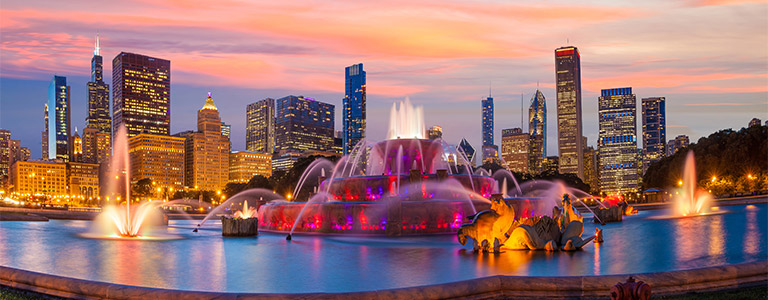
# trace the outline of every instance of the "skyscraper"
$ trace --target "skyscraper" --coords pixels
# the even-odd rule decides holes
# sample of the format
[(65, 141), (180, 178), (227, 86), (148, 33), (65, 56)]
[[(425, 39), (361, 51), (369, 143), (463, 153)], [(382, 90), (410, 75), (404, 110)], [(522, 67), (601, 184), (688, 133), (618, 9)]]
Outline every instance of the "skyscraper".
[(122, 52), (113, 59), (113, 132), (117, 132), (118, 126), (125, 125), (129, 138), (145, 130), (150, 133), (168, 135), (170, 130), (170, 61), (132, 53)]
[(101, 163), (108, 160), (111, 155), (111, 135), (107, 132), (100, 131), (98, 128), (92, 127), (87, 127), (83, 129), (82, 140), (82, 161), (86, 163), (100, 164)]
[(638, 187), (636, 123), (636, 98), (630, 86), (625, 88), (603, 89), (598, 101), (599, 125), (599, 137), (598, 141), (600, 182), (600, 190), (608, 194), (615, 193), (635, 192)]
[(198, 112), (198, 130), (186, 136), (184, 157), (185, 165), (185, 186), (192, 187), (203, 190), (216, 190), (223, 189), (229, 180), (229, 139), (221, 133), (221, 121), (218, 110), (215, 105), (210, 92), (204, 105)]
[(48, 160), (49, 158), (49, 148), (48, 143), (49, 135), (48, 131), (49, 123), (49, 110), (47, 102), (44, 107), (44, 129), (41, 133), (41, 148), (42, 146), (41, 159), (44, 160)]
[(103, 59), (100, 55), (99, 38), (97, 34), (93, 56), (91, 62), (91, 76), (90, 80), (87, 84), (88, 96), (88, 114), (86, 118), (87, 127), (96, 128), (105, 133), (111, 133), (112, 121), (109, 112), (109, 85), (103, 81)]
[(311, 150), (332, 152), (334, 135), (335, 115), (334, 105), (317, 101), (315, 99), (302, 96), (294, 96), (290, 95), (276, 100), (276, 105), (277, 115), (275, 121), (275, 146), (276, 150), (280, 150), (293, 149), (303, 151)]
[(157, 184), (155, 188), (160, 188), (162, 192), (170, 192), (174, 189), (178, 190), (184, 187), (185, 163), (185, 138), (181, 137), (141, 133), (129, 139), (129, 151), (131, 167), (131, 181), (136, 182), (147, 177)]
[(531, 173), (536, 173), (541, 172), (541, 164), (544, 158), (546, 158), (547, 140), (547, 123), (546, 100), (542, 92), (538, 89), (531, 99), (529, 109), (529, 135), (531, 144), (529, 158), (529, 169)]
[(10, 148), (11, 134), (10, 130), (0, 129), (0, 182), (4, 180), (4, 177), (8, 176), (9, 174), (11, 154)]
[(49, 118), (49, 125), (48, 129), (49, 137), (49, 159), (61, 159), (65, 161), (69, 160), (70, 113), (70, 88), (66, 82), (66, 77), (58, 76), (54, 76), (49, 86), (49, 97), (48, 106), (53, 112), (52, 118)]
[(556, 69), (557, 111), (559, 169), (559, 173), (574, 173), (583, 179), (583, 164), (582, 125), (582, 118), (580, 64), (580, 57), (578, 49), (572, 46), (555, 49)]
[(348, 154), (359, 141), (365, 138), (366, 126), (366, 73), (363, 69), (363, 64), (359, 63), (345, 68), (345, 96), (343, 100), (343, 154)]
[(433, 125), (435, 126), (430, 127), (427, 132), (428, 138), (431, 140), (435, 140), (442, 137), (443, 134), (442, 127), (437, 125)]
[(665, 112), (665, 97), (642, 98), (642, 119), (643, 141), (643, 155), (642, 174), (645, 174), (650, 164), (657, 161), (666, 156), (666, 135)]
[(77, 128), (75, 128), (75, 133), (71, 136), (70, 141), (70, 160), (73, 162), (83, 162), (83, 143), (82, 139), (78, 133)]
[(275, 151), (275, 100), (271, 98), (267, 98), (248, 105), (246, 111), (246, 149), (251, 152), (271, 154)]
[(493, 99), (490, 94), (485, 100), (481, 100), (482, 106), (482, 146), (487, 146), (494, 145), (494, 139), (493, 135), (494, 131), (494, 108)]
[(529, 166), (531, 154), (532, 143), (529, 133), (523, 133), (522, 128), (514, 128), (510, 129), (502, 129), (502, 147), (501, 155), (502, 157), (508, 165), (510, 171), (524, 173), (531, 171)]
[(227, 124), (226, 123), (222, 121), (221, 124), (221, 134), (227, 138), (227, 139), (230, 143), (229, 151), (232, 151), (231, 136), (231, 125)]
[(475, 159), (476, 149), (464, 138), (463, 137), (460, 143), (457, 147), (457, 150), (459, 150), (459, 152), (463, 152), (466, 156), (467, 160), (473, 165), (477, 164), (476, 163)]
[(686, 135), (679, 135), (674, 139), (669, 141), (667, 145), (667, 156), (671, 156), (673, 155), (679, 150), (688, 146), (690, 142), (688, 136)]
[(590, 186), (590, 193), (596, 194), (600, 193), (599, 177), (598, 160), (599, 159), (597, 150), (590, 146), (588, 146), (584, 151), (584, 178), (583, 182)]

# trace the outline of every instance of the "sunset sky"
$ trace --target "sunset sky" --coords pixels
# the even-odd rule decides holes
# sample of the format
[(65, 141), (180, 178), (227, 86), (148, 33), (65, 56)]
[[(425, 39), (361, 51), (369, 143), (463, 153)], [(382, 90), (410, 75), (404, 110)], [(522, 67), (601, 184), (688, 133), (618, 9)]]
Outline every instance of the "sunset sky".
[(245, 150), (245, 105), (264, 98), (303, 95), (336, 105), (336, 129), (341, 131), (341, 101), (344, 91), (344, 66), (362, 62), (367, 73), (368, 103), (368, 138), (384, 139), (391, 104), (408, 96), (414, 104), (424, 106), (427, 126), (442, 125), (448, 142), (457, 144), (463, 136), (478, 148), (481, 138), (481, 98), (487, 96), (491, 84), (496, 107), (495, 142), (499, 145), (501, 128), (520, 127), (521, 92), (526, 110), (538, 84), (548, 101), (548, 155), (557, 155), (556, 99), (554, 91), (554, 48), (567, 45), (578, 46), (582, 57), (583, 115), (584, 133), (593, 147), (598, 134), (597, 101), (600, 89), (631, 86), (639, 99), (659, 95), (667, 98), (667, 139), (686, 133), (694, 141), (719, 129), (744, 127), (753, 117), (768, 119), (768, 4), (764, 1), (715, 0), (663, 1), (343, 1), (171, 1), (137, 0), (113, 1), (19, 1), (3, 0), (0, 4), (0, 128), (12, 130), (12, 137), (31, 149), (33, 158), (40, 158), (40, 132), (43, 128), (43, 106), (47, 99), (48, 84), (54, 74), (66, 76), (71, 87), (72, 127), (84, 128), (87, 102), (86, 91), (95, 34), (99, 32), (105, 65), (105, 81), (111, 85), (111, 60), (122, 50), (171, 60), (171, 133), (196, 128), (196, 111), (204, 105), (207, 90), (212, 92), (223, 121), (232, 125), (233, 150)]

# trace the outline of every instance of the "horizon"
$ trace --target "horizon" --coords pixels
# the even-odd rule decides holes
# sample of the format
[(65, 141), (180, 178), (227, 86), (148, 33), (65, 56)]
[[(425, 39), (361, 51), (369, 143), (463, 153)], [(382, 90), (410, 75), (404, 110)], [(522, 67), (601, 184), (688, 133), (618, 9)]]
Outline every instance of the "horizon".
[[(0, 12), (2, 59), (0, 63), (0, 128), (7, 129), (38, 159), (48, 83), (54, 75), (65, 76), (71, 89), (72, 127), (82, 131), (86, 113), (86, 88), (97, 30), (106, 74), (111, 74), (111, 61), (121, 50), (171, 60), (171, 134), (195, 128), (195, 116), (210, 90), (224, 122), (231, 125), (233, 150), (245, 150), (245, 106), (260, 99), (304, 95), (336, 106), (335, 130), (341, 130), (341, 103), (344, 91), (344, 67), (362, 62), (368, 78), (368, 140), (385, 139), (390, 105), (409, 96), (414, 104), (424, 106), (426, 127), (442, 125), (447, 142), (457, 144), (464, 137), (477, 149), (481, 144), (481, 101), (492, 87), (495, 109), (494, 143), (500, 145), (502, 129), (520, 127), (520, 93), (526, 117), (529, 102), (538, 85), (547, 100), (548, 156), (557, 155), (556, 97), (554, 93), (554, 48), (572, 45), (580, 50), (582, 62), (582, 118), (589, 145), (597, 145), (597, 100), (601, 89), (632, 87), (639, 108), (642, 97), (667, 97), (667, 140), (685, 133), (693, 142), (721, 129), (745, 127), (752, 118), (768, 119), (768, 70), (764, 44), (768, 44), (768, 5), (759, 1), (718, 1), (628, 3), (592, 1), (586, 4), (550, 7), (534, 4), (509, 4), (489, 2), (477, 7), (461, 1), (441, 3), (409, 3), (410, 8), (422, 14), (408, 13), (392, 3), (331, 4), (326, 7), (307, 7), (300, 4), (253, 4), (248, 8), (234, 1), (222, 6), (208, 3), (150, 3), (138, 0), (120, 13), (111, 3), (95, 8), (86, 2), (42, 3), (6, 2)], [(284, 25), (277, 16), (292, 16)], [(248, 11), (264, 12), (262, 19)], [(113, 85), (109, 75), (104, 82)], [(643, 126), (638, 119), (638, 134)], [(749, 26), (761, 22), (767, 26)]]

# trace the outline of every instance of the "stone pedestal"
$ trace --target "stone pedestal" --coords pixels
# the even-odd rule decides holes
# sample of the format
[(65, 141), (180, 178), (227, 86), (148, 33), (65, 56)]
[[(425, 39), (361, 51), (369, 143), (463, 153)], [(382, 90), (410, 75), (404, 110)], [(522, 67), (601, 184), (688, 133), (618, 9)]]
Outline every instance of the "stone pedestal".
[(438, 181), (443, 181), (448, 178), (448, 174), (446, 169), (439, 169), (437, 170), (436, 171), (436, 175), (438, 179)]
[[(611, 222), (621, 222), (623, 219), (623, 210), (621, 206), (611, 206), (607, 208), (599, 208), (594, 211), (595, 216), (601, 221), (606, 223)], [(593, 222), (598, 223), (599, 221), (595, 218), (593, 218)]]
[(258, 218), (253, 218), (243, 219), (222, 217), (222, 235), (225, 236), (243, 237), (246, 236), (254, 236), (258, 234)]
[(399, 197), (392, 197), (389, 199), (387, 199), (387, 222), (385, 232), (387, 236), (401, 236), (402, 234), (403, 219), (402, 214), (402, 199)]

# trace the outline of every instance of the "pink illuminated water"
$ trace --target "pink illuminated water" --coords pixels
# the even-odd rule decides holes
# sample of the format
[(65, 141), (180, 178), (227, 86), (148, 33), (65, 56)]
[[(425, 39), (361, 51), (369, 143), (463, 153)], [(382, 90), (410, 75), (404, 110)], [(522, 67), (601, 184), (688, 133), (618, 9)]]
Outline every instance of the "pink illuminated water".
[(712, 196), (705, 191), (697, 187), (697, 178), (696, 173), (694, 153), (693, 151), (689, 151), (686, 158), (683, 172), (682, 187), (678, 195), (674, 197), (676, 213), (680, 216), (702, 215), (708, 211)]

